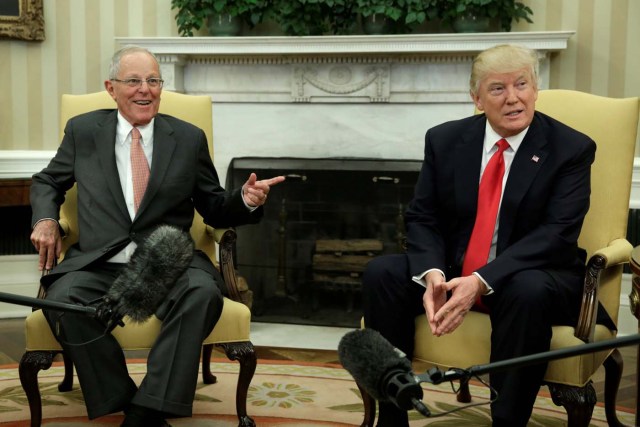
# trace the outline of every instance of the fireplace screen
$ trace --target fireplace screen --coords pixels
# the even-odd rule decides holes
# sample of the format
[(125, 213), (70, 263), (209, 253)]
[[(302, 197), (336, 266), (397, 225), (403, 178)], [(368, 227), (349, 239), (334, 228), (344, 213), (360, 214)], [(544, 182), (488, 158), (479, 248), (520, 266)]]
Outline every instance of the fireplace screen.
[(256, 172), (259, 179), (280, 175), (286, 176), (287, 181), (272, 188), (261, 224), (238, 227), (237, 264), (239, 275), (245, 278), (253, 294), (253, 319), (257, 321), (357, 327), (361, 316), (361, 274), (365, 264), (376, 255), (400, 251), (404, 236), (403, 212), (413, 193), (413, 189), (421, 165), (421, 161), (332, 158), (328, 159), (266, 158), (234, 158), (229, 165), (226, 185), (228, 189), (240, 187), (252, 172)]

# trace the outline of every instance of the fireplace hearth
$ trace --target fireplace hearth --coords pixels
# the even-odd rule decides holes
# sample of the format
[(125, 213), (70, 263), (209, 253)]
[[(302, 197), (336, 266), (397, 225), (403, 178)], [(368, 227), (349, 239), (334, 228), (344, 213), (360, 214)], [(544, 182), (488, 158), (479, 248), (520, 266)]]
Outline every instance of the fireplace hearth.
[(254, 294), (253, 317), (255, 321), (357, 327), (362, 314), (360, 276), (367, 261), (378, 254), (399, 252), (404, 235), (403, 212), (413, 193), (421, 162), (413, 160), (390, 160), (351, 158), (324, 158), (320, 159), (288, 158), (245, 157), (233, 159), (229, 165), (226, 188), (236, 188), (243, 184), (251, 172), (255, 172), (259, 179), (283, 174), (287, 178), (285, 182), (271, 189), (263, 220), (258, 224), (238, 227), (237, 268)]

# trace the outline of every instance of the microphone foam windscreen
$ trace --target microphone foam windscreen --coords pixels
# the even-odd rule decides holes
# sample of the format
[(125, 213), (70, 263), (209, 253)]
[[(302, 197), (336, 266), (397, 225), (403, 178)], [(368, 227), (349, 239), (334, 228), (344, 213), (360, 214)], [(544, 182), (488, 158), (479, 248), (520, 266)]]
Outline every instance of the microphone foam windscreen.
[(167, 225), (162, 225), (157, 228), (137, 247), (127, 265), (116, 279), (106, 295), (108, 299), (116, 303), (116, 309), (118, 313), (129, 316), (134, 322), (142, 322), (153, 314), (164, 300), (176, 281), (190, 265), (194, 252), (194, 242), (189, 234), (175, 227)]
[(338, 350), (339, 359), (344, 368), (350, 373), (357, 382), (361, 386), (375, 399), (379, 401), (388, 401), (389, 399), (385, 392), (384, 380), (389, 372), (396, 371), (411, 372), (412, 368), (411, 363), (404, 354), (394, 347), (377, 331), (370, 329), (360, 329), (349, 332), (343, 336), (339, 343)]

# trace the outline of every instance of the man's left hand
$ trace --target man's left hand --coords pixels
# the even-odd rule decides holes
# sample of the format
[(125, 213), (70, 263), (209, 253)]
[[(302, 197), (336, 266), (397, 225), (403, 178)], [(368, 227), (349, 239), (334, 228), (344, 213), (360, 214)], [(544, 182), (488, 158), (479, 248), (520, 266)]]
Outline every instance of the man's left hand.
[(464, 318), (468, 312), (473, 306), (477, 298), (484, 293), (485, 287), (481, 280), (474, 274), (469, 276), (455, 278), (447, 282), (442, 285), (446, 291), (451, 291), (451, 296), (447, 302), (438, 310), (434, 317), (434, 322), (437, 326), (435, 331), (432, 331), (436, 337), (451, 333), (463, 322)]
[(263, 180), (257, 180), (257, 177), (255, 173), (251, 173), (249, 178), (242, 187), (242, 194), (246, 204), (251, 207), (257, 207), (263, 205), (266, 201), (271, 186), (281, 183), (285, 180), (285, 176), (279, 176)]

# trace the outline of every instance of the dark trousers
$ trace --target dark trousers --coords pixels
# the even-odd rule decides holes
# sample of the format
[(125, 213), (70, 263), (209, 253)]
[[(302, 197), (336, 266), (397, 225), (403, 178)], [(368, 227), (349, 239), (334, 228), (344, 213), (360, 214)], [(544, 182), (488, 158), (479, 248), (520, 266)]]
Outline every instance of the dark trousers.
[[(503, 360), (549, 350), (552, 332), (551, 325), (575, 323), (579, 308), (582, 280), (580, 275), (551, 273), (537, 270), (522, 271), (511, 278), (508, 284), (483, 300), (490, 309), (491, 331), (491, 361)], [(389, 342), (412, 358), (414, 350), (415, 316), (425, 315), (422, 299), (425, 289), (411, 280), (407, 258), (404, 254), (379, 256), (368, 264), (363, 276), (363, 302), (366, 327), (379, 331)], [(490, 384), (498, 393), (497, 399), (491, 406), (493, 426), (526, 426), (546, 370), (546, 363), (519, 369), (490, 374)], [(389, 403), (381, 402), (378, 423), (379, 427), (399, 427), (408, 426), (407, 414)]]
[[(214, 327), (221, 314), (223, 302), (222, 296), (215, 279), (222, 280), (200, 269), (189, 268), (178, 280), (163, 303), (156, 311), (156, 316), (162, 320), (161, 330), (148, 356), (146, 374), (139, 389), (129, 376), (123, 351), (112, 334), (104, 334), (104, 326), (98, 320), (82, 315), (45, 310), (45, 316), (64, 350), (74, 363), (90, 419), (125, 409), (131, 403), (160, 411), (167, 417), (191, 416), (197, 381), (202, 342)], [(59, 278), (48, 288), (47, 299), (67, 303), (89, 305), (104, 295), (120, 272), (121, 266), (107, 263), (87, 271), (70, 272)]]

